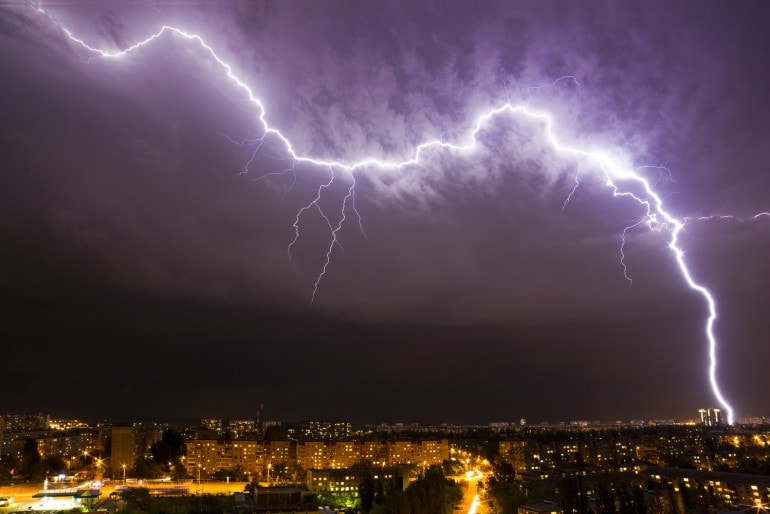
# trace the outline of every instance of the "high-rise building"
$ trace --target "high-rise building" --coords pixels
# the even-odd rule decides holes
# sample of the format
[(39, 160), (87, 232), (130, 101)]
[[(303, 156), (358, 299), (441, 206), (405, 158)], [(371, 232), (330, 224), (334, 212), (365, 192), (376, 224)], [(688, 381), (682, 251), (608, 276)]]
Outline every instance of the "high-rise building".
[(201, 419), (201, 426), (207, 429), (212, 430), (216, 430), (217, 432), (221, 432), (223, 427), (222, 419), (207, 418), (203, 418), (205, 419)]
[(351, 423), (339, 421), (305, 421), (302, 425), (302, 437), (311, 440), (336, 440), (345, 439), (349, 437), (351, 430)]
[(49, 426), (50, 416), (42, 413), (32, 414), (14, 414), (8, 413), (2, 416), (3, 422), (3, 431), (7, 433), (16, 432), (27, 432), (48, 430)]
[(136, 445), (135, 430), (133, 426), (113, 426), (111, 430), (111, 466), (113, 478), (122, 477), (123, 465), (128, 469), (133, 468), (137, 456)]
[(236, 438), (241, 437), (247, 434), (253, 433), (256, 429), (256, 424), (254, 420), (230, 420), (228, 424), (229, 431), (231, 432), (232, 436)]
[(721, 413), (720, 409), (716, 408), (702, 408), (704, 409), (699, 409), (700, 421), (702, 425), (709, 426), (717, 426), (722, 424), (722, 420)]
[(263, 432), (267, 431), (269, 428), (274, 427), (280, 427), (282, 426), (282, 422), (278, 420), (264, 420), (262, 423), (262, 428)]

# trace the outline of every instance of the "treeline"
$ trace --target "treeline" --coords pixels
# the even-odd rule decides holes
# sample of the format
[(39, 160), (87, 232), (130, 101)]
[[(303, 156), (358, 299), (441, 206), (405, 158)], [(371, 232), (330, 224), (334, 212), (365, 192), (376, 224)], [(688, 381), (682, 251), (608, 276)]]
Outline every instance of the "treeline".
[(527, 482), (517, 480), (514, 468), (507, 462), (500, 460), (495, 463), (494, 472), (485, 482), (485, 491), (489, 498), (493, 501), (501, 514), (516, 514), (520, 505), (550, 501), (557, 503), (565, 514), (587, 514), (594, 512), (601, 514), (647, 514), (648, 508), (643, 489), (632, 475), (620, 473), (613, 473), (591, 476), (572, 474), (557, 478)]
[[(443, 470), (440, 466), (432, 466), (420, 477), (409, 485), (405, 490), (395, 489), (384, 495), (380, 503), (376, 502), (376, 495), (370, 496), (361, 494), (360, 510), (365, 513), (380, 514), (451, 514), (455, 505), (461, 501), (463, 495), (460, 487), (452, 480), (445, 477)], [(371, 496), (372, 502), (368, 501)]]
[(142, 455), (138, 455), (132, 467), (128, 468), (125, 476), (133, 478), (161, 478), (169, 475), (173, 478), (183, 478), (187, 476), (187, 472), (181, 460), (186, 452), (184, 437), (179, 433), (167, 428), (162, 434), (161, 439), (152, 443), (150, 450), (150, 459)]
[(68, 469), (64, 457), (54, 455), (46, 456), (45, 458), (41, 457), (36, 439), (29, 438), (24, 441), (21, 454), (21, 459), (17, 459), (15, 455), (9, 455), (3, 456), (0, 460), (0, 484), (5, 484), (10, 483), (11, 479), (20, 477), (28, 481), (38, 482), (42, 482), (47, 475), (56, 475), (64, 472)]

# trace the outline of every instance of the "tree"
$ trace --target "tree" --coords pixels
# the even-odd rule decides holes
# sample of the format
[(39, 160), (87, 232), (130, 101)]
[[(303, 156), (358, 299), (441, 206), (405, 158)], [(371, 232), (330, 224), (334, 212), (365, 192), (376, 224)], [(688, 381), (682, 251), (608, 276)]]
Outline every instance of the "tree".
[(48, 472), (57, 474), (65, 472), (67, 467), (65, 459), (63, 457), (56, 455), (49, 455), (42, 460), (41, 464), (44, 470)]
[(578, 497), (578, 492), (576, 484), (573, 478), (565, 475), (558, 483), (558, 501), (564, 514), (573, 514), (577, 509)]
[(383, 504), (375, 505), (371, 512), (374, 514), (416, 514), (410, 510), (410, 505), (407, 499), (407, 495), (401, 490), (396, 490), (386, 496)]
[(384, 475), (380, 474), (376, 482), (375, 486), (375, 490), (374, 503), (378, 505), (384, 504), (386, 493), (385, 481), (383, 476)]
[(644, 500), (644, 493), (641, 487), (621, 482), (618, 486), (618, 492), (619, 514), (646, 514), (647, 510), (645, 501)]
[(15, 470), (19, 467), (19, 460), (13, 454), (0, 457), (0, 484), (5, 484), (9, 483)]
[(26, 438), (23, 444), (21, 459), (21, 467), (23, 473), (28, 475), (32, 472), (33, 467), (40, 463), (41, 458), (38, 449), (37, 440), (32, 438)]
[(495, 505), (497, 505), (499, 511), (503, 514), (516, 514), (520, 506), (527, 503), (527, 498), (519, 484), (515, 483), (508, 483), (500, 482), (491, 487), (487, 487), (486, 491), (489, 497), (494, 500)]
[(372, 474), (368, 473), (361, 481), (358, 487), (358, 492), (360, 500), (360, 507), (363, 512), (367, 513), (371, 511), (373, 507), (375, 498), (375, 482)]
[[(454, 510), (454, 506), (462, 499), (462, 493), (459, 486), (452, 479), (447, 479), (441, 466), (430, 466), (423, 475), (409, 485), (404, 492), (399, 488), (388, 489), (382, 480), (367, 482), (362, 481), (362, 485), (359, 489), (362, 511), (374, 514), (449, 514)], [(372, 503), (369, 511), (364, 509), (365, 500), (367, 508)]]
[(641, 487), (636, 486), (633, 490), (634, 506), (635, 514), (647, 514), (647, 508), (646, 503), (644, 497), (644, 492)]
[(579, 475), (575, 477), (566, 476), (559, 481), (558, 489), (559, 493), (559, 502), (563, 510), (564, 514), (571, 514), (576, 511), (579, 514), (587, 514), (588, 510), (588, 501), (582, 477)]
[(134, 513), (145, 513), (150, 511), (152, 499), (149, 490), (145, 488), (130, 488), (125, 490), (121, 493), (121, 497), (126, 503), (125, 507), (121, 512)]
[(156, 441), (152, 443), (150, 448), (150, 452), (154, 461), (157, 463), (162, 463), (171, 461), (172, 459), (170, 446), (166, 443), (162, 441)]
[(163, 433), (160, 441), (155, 441), (151, 446), (150, 451), (155, 462), (160, 464), (178, 460), (185, 452), (184, 437), (179, 433), (167, 428)]
[(425, 473), (408, 487), (405, 492), (411, 514), (448, 514), (452, 512), (455, 504), (462, 499), (462, 493), (455, 482), (446, 478), (440, 466), (431, 466)]
[(160, 478), (166, 475), (164, 468), (162, 467), (152, 459), (146, 459), (142, 456), (138, 456), (135, 461), (133, 467), (127, 475), (136, 478)]
[(495, 482), (514, 483), (516, 480), (516, 472), (512, 464), (505, 460), (501, 459), (497, 459), (494, 463), (493, 468), (493, 472), (488, 481), (491, 484)]
[(519, 483), (516, 482), (516, 473), (514, 467), (499, 455), (493, 462), (493, 473), (486, 479), (486, 490), (488, 495), (493, 499), (499, 510), (503, 514), (516, 514), (519, 506), (526, 503), (526, 496)]
[(230, 469), (220, 468), (217, 472), (212, 473), (212, 477), (216, 480), (224, 481), (228, 479), (235, 482), (243, 480), (245, 474), (242, 467), (238, 465), (234, 468)]
[(604, 477), (599, 477), (596, 484), (596, 497), (598, 514), (616, 514), (617, 511), (615, 501), (615, 495), (608, 480)]

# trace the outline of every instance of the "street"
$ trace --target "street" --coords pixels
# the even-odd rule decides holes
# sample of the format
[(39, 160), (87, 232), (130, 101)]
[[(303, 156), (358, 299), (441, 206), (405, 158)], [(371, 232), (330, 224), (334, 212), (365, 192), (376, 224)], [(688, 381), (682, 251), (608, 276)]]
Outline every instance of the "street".
[[(26, 484), (24, 485), (5, 486), (0, 488), (0, 496), (14, 498), (14, 502), (10, 506), (0, 507), (0, 514), (18, 511), (42, 511), (68, 509), (77, 506), (69, 501), (61, 500), (53, 500), (46, 502), (32, 496), (41, 491), (41, 484)], [(246, 482), (222, 481), (201, 481), (200, 485), (196, 480), (188, 480), (179, 482), (167, 483), (168, 487), (177, 486), (189, 487), (189, 494), (231, 494), (235, 492), (242, 492)], [(100, 500), (107, 499), (121, 484), (121, 480), (102, 486)], [(154, 488), (167, 486), (164, 484), (148, 484), (128, 484), (129, 486)]]
[(482, 514), (486, 512), (486, 505), (480, 503), (478, 492), (478, 484), (484, 478), (484, 474), (476, 469), (462, 477), (454, 478), (458, 482), (462, 481), (468, 484), (464, 491), (462, 502), (454, 509), (454, 514)]

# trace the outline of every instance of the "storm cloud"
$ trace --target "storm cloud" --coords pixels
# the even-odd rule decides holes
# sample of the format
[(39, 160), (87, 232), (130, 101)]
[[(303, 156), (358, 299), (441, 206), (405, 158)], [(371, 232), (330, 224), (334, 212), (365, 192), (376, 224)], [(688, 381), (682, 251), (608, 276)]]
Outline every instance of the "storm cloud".
[[(81, 394), (93, 383), (32, 362), (33, 348), (48, 356), (77, 347), (93, 349), (92, 367), (103, 369), (130, 349), (116, 376), (96, 371), (95, 381), (123, 384), (131, 366), (182, 367), (167, 397), (196, 395), (208, 400), (182, 405), (177, 415), (195, 416), (218, 409), (239, 417), (254, 406), (217, 403), (237, 390), (266, 401), (284, 416), (374, 417), (464, 421), (523, 416), (680, 417), (712, 402), (705, 375), (704, 300), (687, 288), (666, 245), (665, 232), (630, 230), (624, 250), (633, 284), (630, 288), (619, 259), (622, 230), (645, 213), (636, 202), (614, 198), (594, 164), (552, 151), (541, 122), (502, 114), (483, 127), (473, 152), (427, 149), (420, 164), (396, 170), (371, 165), (350, 172), (291, 161), (281, 140), (263, 134), (258, 110), (198, 43), (169, 33), (121, 59), (101, 59), (72, 43), (52, 19), (27, 6), (3, 6), (0, 16), (1, 108), (5, 169), (1, 175), (0, 232), (3, 242), (1, 285), (8, 321), (3, 328), (13, 359), (13, 392), (2, 398), (9, 409), (48, 408), (42, 391), (63, 380)], [(298, 154), (350, 163), (367, 157), (400, 161), (411, 157), (417, 144), (434, 139), (465, 144), (481, 112), (509, 101), (555, 117), (554, 133), (564, 144), (608, 151), (648, 177), (677, 217), (733, 213), (745, 219), (768, 208), (766, 66), (766, 7), (702, 2), (624, 6), (611, 3), (426, 3), (249, 2), (187, 6), (94, 4), (46, 7), (57, 21), (93, 47), (122, 49), (169, 24), (200, 35), (264, 103), (266, 121), (286, 136)], [(723, 310), (719, 326), (725, 388), (742, 412), (767, 410), (767, 400), (754, 393), (757, 363), (768, 356), (764, 343), (770, 220), (689, 222), (682, 238), (697, 278), (713, 286)], [(471, 352), (478, 367), (489, 366), (489, 398), (468, 413), (383, 398), (384, 412), (362, 407), (363, 397), (329, 404), (316, 414), (292, 400), (318, 376), (332, 377), (320, 391), (335, 391), (349, 381), (375, 381), (402, 394), (419, 387), (436, 395), (464, 375), (461, 355)], [(195, 379), (213, 346), (254, 357), (250, 379), (231, 379), (244, 363), (223, 368), (216, 387)], [(151, 415), (161, 409), (140, 405), (166, 383), (152, 375), (124, 391), (125, 415)], [(330, 231), (342, 218), (342, 203), (354, 179), (357, 217), (350, 207), (312, 306), (308, 302), (330, 246)], [(520, 392), (538, 370), (552, 377), (535, 400)], [(580, 398), (559, 399), (566, 383), (585, 388)], [(628, 381), (624, 395), (608, 393), (608, 382)], [(317, 208), (303, 210), (329, 180)], [(671, 390), (680, 390), (662, 406), (653, 398)], [(276, 386), (288, 369), (296, 384)], [(425, 366), (400, 366), (412, 354)], [(297, 348), (297, 359), (285, 354), (284, 347)], [(653, 389), (636, 393), (640, 380)]]

